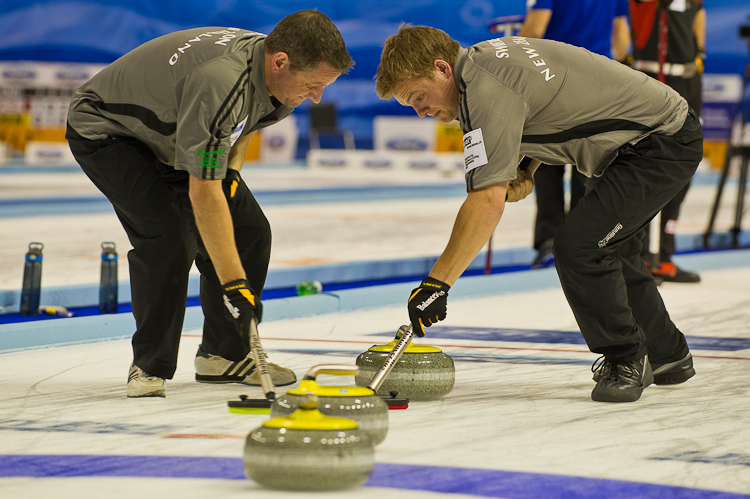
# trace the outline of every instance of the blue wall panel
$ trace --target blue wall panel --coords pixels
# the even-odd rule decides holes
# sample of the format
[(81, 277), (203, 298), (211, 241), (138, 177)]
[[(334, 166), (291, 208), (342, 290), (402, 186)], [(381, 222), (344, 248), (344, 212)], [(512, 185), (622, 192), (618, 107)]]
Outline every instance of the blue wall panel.
[[(351, 129), (358, 140), (371, 141), (372, 131), (371, 118), (376, 115), (399, 114), (413, 115), (413, 111), (400, 106), (393, 101), (380, 101), (375, 94), (373, 80), (384, 40), (396, 31), (401, 23), (424, 24), (443, 29), (465, 46), (492, 37), (486, 23), (493, 17), (525, 13), (525, 0), (492, 1), (488, 0), (330, 0), (313, 2), (295, 1), (199, 0), (105, 0), (95, 1), (73, 0), (3, 0), (0, 5), (0, 60), (27, 60), (107, 63), (148, 40), (173, 31), (199, 26), (234, 26), (268, 33), (281, 18), (297, 10), (314, 7), (325, 13), (336, 22), (356, 63), (355, 68), (325, 91), (324, 100), (334, 101), (338, 105), (342, 127)], [(750, 44), (738, 34), (740, 25), (750, 25), (750, 2), (746, 0), (704, 0), (707, 12), (707, 72), (740, 74), (750, 59)], [(297, 111), (303, 142), (307, 132), (306, 103)]]

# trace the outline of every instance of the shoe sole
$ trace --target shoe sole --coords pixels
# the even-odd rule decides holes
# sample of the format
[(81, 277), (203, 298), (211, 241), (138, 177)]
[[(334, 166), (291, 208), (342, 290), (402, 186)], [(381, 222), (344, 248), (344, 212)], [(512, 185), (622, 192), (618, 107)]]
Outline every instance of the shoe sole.
[(196, 373), (195, 378), (198, 382), (219, 384), (222, 383), (242, 383), (245, 377), (246, 376), (238, 376), (216, 375), (202, 375)]
[(134, 398), (155, 397), (159, 397), (166, 398), (166, 389), (154, 390), (156, 391), (145, 392), (141, 394), (135, 394), (127, 393), (127, 398)]
[[(211, 375), (202, 375), (196, 373), (195, 377), (196, 381), (204, 383), (220, 384), (235, 383), (245, 384), (255, 386), (261, 386), (261, 382), (252, 379), (246, 380), (247, 376), (243, 377), (237, 376)], [(295, 383), (297, 378), (287, 382), (279, 382), (273, 381), (274, 386), (286, 386)]]
[(624, 402), (630, 402), (637, 401), (640, 397), (644, 389), (645, 388), (621, 389), (611, 389), (601, 388), (597, 386), (592, 392), (591, 397), (593, 401), (617, 403)]

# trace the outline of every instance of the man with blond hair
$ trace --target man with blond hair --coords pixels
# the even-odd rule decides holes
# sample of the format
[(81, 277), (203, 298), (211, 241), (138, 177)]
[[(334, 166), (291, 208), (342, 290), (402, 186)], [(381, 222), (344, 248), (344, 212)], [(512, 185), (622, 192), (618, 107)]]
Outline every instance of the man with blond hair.
[[(72, 152), (85, 172), (112, 203), (133, 247), (128, 255), (136, 330), (132, 338), (133, 358), (127, 382), (127, 397), (166, 397), (166, 379), (171, 379), (175, 372), (186, 302), (189, 271), (194, 261), (201, 273), (200, 301), (205, 318), (202, 341), (194, 361), (197, 382), (260, 384), (249, 342), (250, 324), (262, 316), (260, 297), (267, 275), (271, 245), (271, 230), (265, 215), (239, 173), (255, 131), (284, 119), (307, 98), (319, 103), (324, 89), (354, 65), (339, 32), (329, 17), (315, 10), (303, 10), (281, 19), (268, 36), (240, 28), (206, 27), (172, 33), (147, 42), (109, 65), (76, 92), (69, 110), (67, 135)], [(274, 385), (292, 384), (297, 378), (292, 370), (273, 364), (268, 364)]]
[(638, 400), (648, 384), (674, 384), (686, 381), (695, 373), (686, 339), (670, 319), (651, 274), (640, 257), (640, 241), (636, 236), (664, 205), (690, 180), (702, 157), (702, 130), (698, 119), (682, 97), (668, 87), (604, 56), (560, 42), (516, 36), (492, 39), (464, 49), (444, 32), (430, 27), (405, 25), (386, 41), (377, 75), (376, 91), (383, 100), (393, 96), (401, 105), (413, 107), (420, 117), (432, 116), (445, 123), (458, 119), (463, 130), (467, 196), (458, 214), (447, 246), (428, 275), (409, 297), (408, 310), (416, 334), (446, 317), (448, 291), (485, 244), (501, 218), (506, 201), (526, 197), (533, 182), (519, 176), (516, 160), (520, 154), (550, 164), (573, 164), (590, 179), (587, 192), (559, 230), (554, 242), (557, 271), (566, 297), (589, 348), (603, 357), (594, 364), (593, 401), (626, 402)]

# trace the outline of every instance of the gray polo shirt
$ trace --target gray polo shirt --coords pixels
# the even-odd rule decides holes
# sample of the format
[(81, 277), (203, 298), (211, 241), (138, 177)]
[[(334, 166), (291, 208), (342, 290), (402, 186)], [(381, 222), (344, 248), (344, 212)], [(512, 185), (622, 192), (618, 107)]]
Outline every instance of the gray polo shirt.
[(550, 40), (515, 37), (504, 37), (483, 42), (461, 50), (454, 66), (454, 78), (459, 91), (459, 120), (464, 136), (466, 183), (468, 191), (516, 178), (517, 157), (521, 154), (551, 164), (574, 164), (586, 177), (600, 176), (616, 156), (618, 148), (629, 142), (635, 142), (650, 134), (674, 134), (682, 127), (688, 112), (688, 104), (677, 92), (644, 74), (605, 57), (574, 46)]
[(136, 138), (149, 146), (161, 162), (203, 179), (223, 179), (226, 173), (228, 153), (235, 141), (246, 134), (278, 122), (294, 110), (270, 99), (264, 80), (264, 47), (265, 35), (236, 28), (207, 27), (176, 32), (151, 40), (118, 59), (95, 76), (77, 91), (71, 103), (68, 116), (69, 125), (84, 138), (99, 140), (114, 136), (127, 136)]

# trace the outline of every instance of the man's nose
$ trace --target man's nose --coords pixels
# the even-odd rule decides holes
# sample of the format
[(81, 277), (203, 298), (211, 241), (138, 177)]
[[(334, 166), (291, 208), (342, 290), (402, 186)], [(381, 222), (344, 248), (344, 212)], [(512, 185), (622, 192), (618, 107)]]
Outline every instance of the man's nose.
[(309, 94), (309, 98), (316, 104), (320, 103), (322, 96), (324, 87), (320, 87), (318, 88), (312, 89)]

